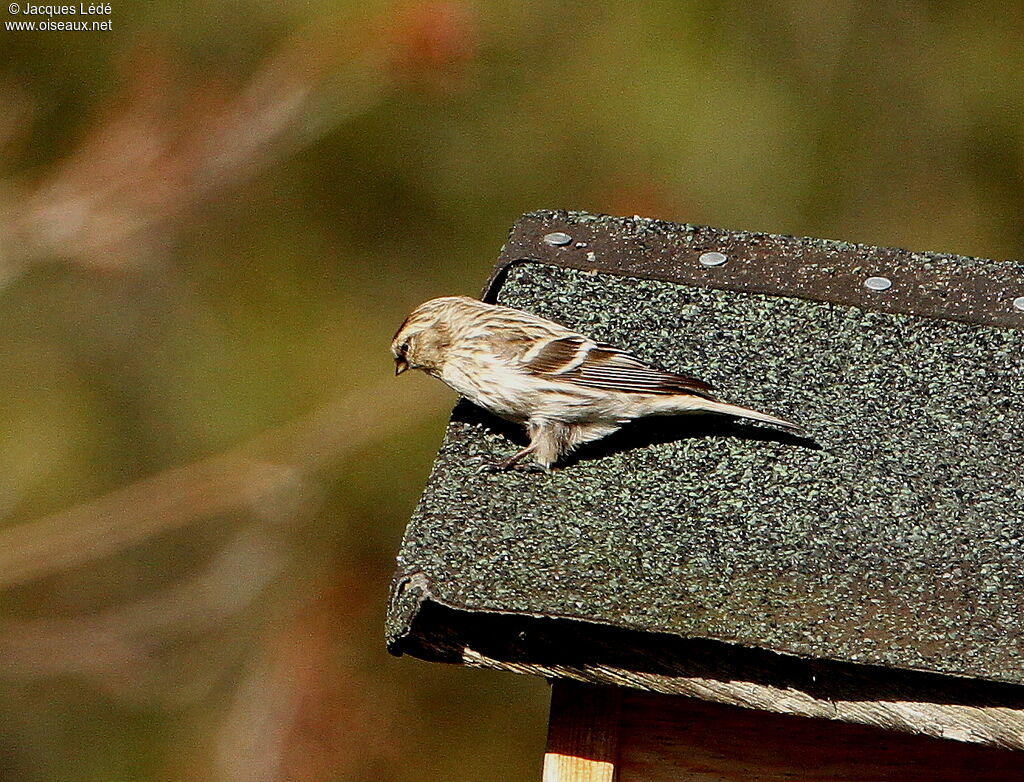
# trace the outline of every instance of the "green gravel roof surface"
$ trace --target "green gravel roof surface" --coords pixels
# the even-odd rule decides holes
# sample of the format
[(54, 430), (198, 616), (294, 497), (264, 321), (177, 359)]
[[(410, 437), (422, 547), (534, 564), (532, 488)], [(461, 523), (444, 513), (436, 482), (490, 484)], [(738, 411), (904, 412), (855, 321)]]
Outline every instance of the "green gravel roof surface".
[[(737, 292), (525, 262), (512, 265), (497, 291), (498, 302), (542, 315), (629, 350), (653, 364), (710, 381), (723, 399), (795, 420), (809, 429), (812, 441), (715, 416), (650, 419), (586, 449), (548, 474), (480, 472), (481, 467), (509, 455), (524, 442), (521, 431), (463, 402), (457, 406), (429, 481), (400, 549), (399, 574), (420, 573), (434, 602), (471, 611), (563, 617), (619, 627), (729, 642), (802, 656), (1024, 683), (1024, 557), (1024, 331), (755, 293)], [(396, 600), (388, 629), (394, 643), (409, 623)]]

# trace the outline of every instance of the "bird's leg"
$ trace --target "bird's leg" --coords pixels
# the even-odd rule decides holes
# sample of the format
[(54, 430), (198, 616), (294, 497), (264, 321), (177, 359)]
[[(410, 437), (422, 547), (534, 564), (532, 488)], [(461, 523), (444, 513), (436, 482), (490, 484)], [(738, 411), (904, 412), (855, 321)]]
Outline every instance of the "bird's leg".
[[(480, 468), (480, 472), (503, 472), (515, 468), (523, 458), (534, 452), (535, 448), (532, 444), (498, 463), (485, 465)], [(519, 469), (526, 469), (540, 471), (544, 471), (540, 465), (521, 465)]]
[(513, 467), (525, 457), (533, 453), (536, 448), (535, 444), (531, 443), (530, 445), (524, 448), (507, 458), (503, 460), (496, 465), (496, 469), (502, 471), (507, 470)]
[[(513, 468), (524, 458), (536, 452), (545, 442), (544, 436), (545, 431), (541, 424), (532, 421), (527, 428), (530, 439), (529, 445), (509, 457), (494, 465), (488, 466), (485, 470), (495, 472), (506, 471)], [(547, 472), (547, 465), (538, 464), (522, 465), (522, 469), (528, 469), (532, 471)]]

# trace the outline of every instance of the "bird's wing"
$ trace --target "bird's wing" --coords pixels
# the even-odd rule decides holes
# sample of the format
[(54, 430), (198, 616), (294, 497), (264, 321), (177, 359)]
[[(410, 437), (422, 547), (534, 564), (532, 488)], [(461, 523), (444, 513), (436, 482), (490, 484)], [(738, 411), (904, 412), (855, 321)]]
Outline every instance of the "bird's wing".
[(548, 379), (590, 388), (628, 393), (659, 394), (691, 394), (713, 400), (712, 386), (698, 379), (652, 368), (634, 356), (611, 345), (594, 341), (581, 335), (571, 333), (543, 341), (535, 345), (520, 358), (522, 368)]

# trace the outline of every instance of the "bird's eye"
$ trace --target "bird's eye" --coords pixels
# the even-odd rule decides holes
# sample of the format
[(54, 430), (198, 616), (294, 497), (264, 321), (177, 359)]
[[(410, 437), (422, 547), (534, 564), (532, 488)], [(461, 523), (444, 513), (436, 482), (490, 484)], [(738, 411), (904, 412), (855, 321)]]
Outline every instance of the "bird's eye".
[(409, 342), (403, 342), (398, 349), (400, 356), (404, 358), (407, 354), (409, 347)]

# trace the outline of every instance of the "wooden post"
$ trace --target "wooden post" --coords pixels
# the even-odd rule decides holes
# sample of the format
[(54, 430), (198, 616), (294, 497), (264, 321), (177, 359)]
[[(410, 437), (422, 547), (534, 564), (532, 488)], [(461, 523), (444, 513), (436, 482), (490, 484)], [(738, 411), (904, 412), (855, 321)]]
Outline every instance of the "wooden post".
[(622, 690), (616, 687), (586, 684), (565, 680), (556, 680), (552, 685), (552, 694), (548, 736), (543, 771), (543, 782), (615, 782), (617, 777)]

